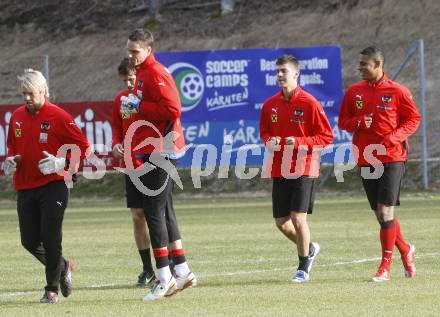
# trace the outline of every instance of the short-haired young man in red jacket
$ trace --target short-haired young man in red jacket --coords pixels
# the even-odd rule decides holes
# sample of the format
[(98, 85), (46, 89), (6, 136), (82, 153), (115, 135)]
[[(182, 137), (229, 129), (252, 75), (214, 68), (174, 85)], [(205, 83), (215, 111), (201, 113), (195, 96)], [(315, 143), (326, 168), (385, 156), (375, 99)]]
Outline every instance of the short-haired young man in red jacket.
[(71, 270), (74, 263), (63, 258), (62, 253), (62, 226), (65, 209), (68, 201), (68, 191), (65, 181), (66, 172), (66, 157), (57, 157), (58, 150), (64, 145), (76, 145), (81, 151), (80, 157), (84, 157), (90, 153), (90, 147), (87, 140), (68, 113), (57, 106), (48, 101), (49, 93), (45, 77), (39, 72), (28, 68), (19, 78), (25, 103), (12, 114), (9, 127), (7, 144), (8, 148), (8, 156), (4, 164), (5, 175), (14, 173), (14, 186), (17, 191), (17, 207), (22, 245), (45, 266), (46, 278), (47, 283), (41, 303), (58, 303), (58, 292), (59, 286), (64, 297), (69, 296), (72, 290)]
[(282, 90), (264, 102), (260, 117), (260, 135), (265, 145), (273, 155), (269, 162), (270, 175), (273, 179), (272, 199), (275, 222), (280, 231), (289, 239), (297, 245), (299, 264), (297, 271), (292, 280), (295, 284), (309, 281), (313, 262), (320, 250), (319, 244), (310, 242), (310, 233), (307, 221), (307, 214), (312, 214), (317, 179), (319, 175), (319, 152), (333, 141), (332, 129), (323, 109), (317, 100), (310, 94), (302, 89), (297, 83), (300, 69), (299, 62), (295, 57), (288, 55), (283, 55), (276, 61), (278, 82)]
[[(406, 277), (411, 278), (415, 275), (414, 259), (415, 255), (415, 247), (405, 241), (401, 232), (399, 223), (394, 215), (394, 207), (400, 205), (399, 199), (401, 179), (404, 173), (408, 146), (408, 138), (416, 131), (420, 121), (420, 116), (410, 91), (405, 87), (389, 79), (384, 72), (384, 53), (376, 47), (370, 46), (360, 52), (359, 69), (363, 81), (351, 85), (345, 93), (340, 111), (338, 123), (340, 128), (353, 133), (353, 145), (359, 151), (355, 150), (357, 165), (361, 167), (362, 182), (372, 210), (374, 210), (380, 226), (380, 238), (382, 250), (382, 260), (378, 270), (372, 279), (376, 283), (390, 280), (390, 268), (393, 250), (395, 244), (401, 255)], [(379, 173), (383, 167), (383, 174), (379, 175), (369, 174), (375, 170)], [(378, 149), (373, 155), (373, 148)]]
[[(137, 114), (138, 119), (149, 123), (137, 129), (131, 141), (132, 155), (143, 160), (146, 164), (153, 163), (152, 158), (160, 154), (167, 160), (171, 159), (174, 154), (184, 148), (183, 130), (180, 123), (181, 107), (178, 91), (173, 78), (168, 70), (155, 59), (153, 52), (154, 41), (153, 36), (149, 31), (138, 29), (130, 34), (127, 43), (128, 58), (136, 70), (136, 81), (133, 93), (121, 102), (121, 112), (123, 116)], [(164, 190), (157, 195), (143, 195), (143, 207), (149, 229), (150, 237), (156, 264), (156, 275), (157, 281), (150, 293), (143, 298), (146, 302), (172, 295), (177, 291), (195, 285), (197, 281), (195, 276), (189, 269), (184, 253), (180, 236), (173, 236), (173, 232), (178, 232), (178, 230), (170, 231), (167, 226), (166, 210), (167, 202), (171, 197), (173, 184), (167, 171), (156, 165), (151, 171), (141, 176), (140, 180), (145, 187), (151, 190), (159, 190), (162, 186)], [(168, 243), (170, 250), (171, 257), (175, 265), (176, 276), (172, 275), (169, 267), (168, 252)], [(173, 142), (171, 146), (164, 141), (169, 132), (174, 132)], [(145, 140), (153, 140), (153, 144), (141, 145)]]

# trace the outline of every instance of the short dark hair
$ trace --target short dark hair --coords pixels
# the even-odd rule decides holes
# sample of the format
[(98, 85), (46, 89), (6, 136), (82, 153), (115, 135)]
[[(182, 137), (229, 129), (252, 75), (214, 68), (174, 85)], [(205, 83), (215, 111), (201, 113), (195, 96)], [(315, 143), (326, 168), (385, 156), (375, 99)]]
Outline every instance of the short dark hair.
[(141, 29), (137, 29), (130, 33), (130, 34), (128, 38), (130, 41), (139, 42), (141, 43), (141, 46), (145, 47), (149, 47), (153, 48), (154, 44), (154, 38), (152, 33), (148, 30)]
[(124, 58), (120, 63), (118, 67), (118, 71), (119, 75), (124, 76), (135, 75), (136, 73), (135, 69), (131, 63), (130, 62), (128, 58)]
[(298, 69), (300, 68), (299, 60), (295, 57), (292, 55), (282, 55), (277, 59), (276, 64), (278, 66), (283, 65), (289, 63), (293, 65)]
[(373, 45), (365, 48), (360, 52), (360, 54), (366, 56), (375, 60), (385, 62), (385, 57), (383, 51), (379, 48)]

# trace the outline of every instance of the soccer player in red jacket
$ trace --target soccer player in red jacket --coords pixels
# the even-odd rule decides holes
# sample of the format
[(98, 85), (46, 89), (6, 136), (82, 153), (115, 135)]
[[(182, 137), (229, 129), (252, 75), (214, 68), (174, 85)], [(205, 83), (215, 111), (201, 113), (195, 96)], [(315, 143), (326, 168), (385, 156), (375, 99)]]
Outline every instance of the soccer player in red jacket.
[(260, 117), (260, 135), (266, 147), (272, 154), (268, 164), (269, 172), (273, 180), (272, 198), (273, 216), (277, 227), (287, 238), (296, 244), (298, 252), (299, 264), (297, 271), (291, 281), (295, 283), (309, 282), (311, 269), (314, 261), (320, 250), (319, 244), (310, 242), (310, 231), (307, 222), (307, 215), (312, 213), (319, 169), (319, 152), (326, 146), (332, 143), (333, 137), (332, 129), (323, 109), (317, 100), (310, 94), (302, 89), (297, 82), (300, 70), (299, 62), (294, 56), (284, 55), (276, 60), (277, 78), (282, 90), (264, 102)]
[[(154, 158), (161, 157), (169, 162), (172, 157), (184, 148), (183, 130), (180, 123), (181, 105), (177, 88), (169, 71), (155, 59), (153, 52), (154, 41), (153, 36), (149, 31), (138, 29), (130, 34), (127, 43), (128, 58), (136, 70), (136, 81), (133, 93), (121, 102), (121, 114), (125, 116), (137, 114), (138, 121), (143, 120), (149, 124), (136, 129), (131, 141), (132, 155), (143, 160), (147, 165), (151, 163), (154, 169), (141, 176), (140, 180), (145, 187), (152, 190), (161, 192), (157, 195), (143, 194), (143, 206), (149, 230), (151, 242), (156, 264), (156, 275), (157, 281), (150, 293), (144, 297), (145, 302), (172, 295), (177, 291), (195, 285), (197, 281), (195, 275), (191, 272), (187, 263), (182, 245), (180, 234), (178, 236), (177, 221), (174, 225), (176, 230), (170, 230), (167, 226), (166, 209), (167, 201), (171, 198), (173, 183), (170, 179), (169, 171), (154, 164)], [(168, 245), (170, 249), (170, 254), (175, 266), (176, 276), (173, 276), (169, 268)], [(173, 141), (171, 145), (164, 141), (169, 132), (173, 132)], [(146, 139), (154, 142), (143, 145)], [(160, 191), (163, 186), (164, 190)]]
[[(127, 175), (125, 175), (125, 185), (126, 189), (127, 207), (131, 210), (133, 225), (133, 232), (136, 244), (143, 266), (143, 270), (139, 275), (136, 285), (139, 287), (148, 287), (153, 285), (155, 275), (151, 260), (150, 249), (150, 239), (146, 221), (142, 205), (142, 193), (138, 191)], [(135, 69), (131, 66), (128, 58), (124, 58), (118, 67), (119, 76), (127, 88), (119, 93), (115, 98), (112, 116), (112, 129), (113, 135), (112, 144), (113, 154), (115, 158), (123, 163), (124, 150), (123, 149), (123, 139), (131, 123), (135, 122), (138, 114), (134, 113), (130, 115), (124, 116), (120, 113), (121, 99), (128, 97), (135, 87), (136, 75)], [(133, 159), (133, 166), (138, 167), (144, 163), (139, 159)]]
[(364, 188), (371, 207), (375, 213), (380, 226), (380, 237), (382, 252), (382, 259), (377, 272), (372, 279), (376, 283), (390, 280), (390, 268), (394, 246), (396, 245), (401, 255), (406, 277), (411, 278), (415, 275), (416, 270), (414, 265), (415, 253), (415, 246), (406, 242), (403, 237), (398, 220), (394, 215), (395, 206), (400, 205), (399, 197), (401, 180), (404, 173), (408, 147), (408, 139), (417, 129), (420, 122), (420, 116), (410, 91), (405, 87), (389, 79), (384, 72), (384, 53), (376, 47), (370, 46), (360, 52), (359, 70), (363, 80), (350, 86), (345, 93), (340, 111), (338, 123), (340, 128), (353, 133), (353, 144), (357, 164), (361, 169), (361, 175)]
[[(19, 78), (21, 85), (25, 104), (12, 113), (7, 139), (8, 155), (4, 164), (4, 174), (13, 174), (14, 187), (17, 192), (17, 207), (22, 245), (45, 266), (46, 280), (45, 291), (40, 303), (58, 303), (58, 291), (60, 287), (63, 297), (70, 296), (72, 289), (71, 271), (74, 263), (66, 260), (62, 255), (62, 224), (65, 210), (68, 200), (68, 190), (65, 180), (69, 172), (65, 171), (66, 163), (66, 155), (57, 157), (58, 150), (65, 145), (73, 145), (79, 148), (78, 159), (90, 153), (89, 143), (70, 115), (59, 107), (49, 102), (48, 98), (49, 94), (46, 80), (40, 72), (28, 68)], [(72, 163), (75, 155), (72, 151)]]
[[(130, 210), (132, 215), (134, 237), (143, 266), (143, 270), (139, 275), (136, 285), (139, 287), (147, 287), (152, 286), (155, 278), (154, 271), (152, 265), (150, 251), (150, 239), (143, 207), (143, 193), (137, 189), (128, 175), (125, 175), (127, 206)], [(112, 127), (113, 135), (112, 144), (113, 154), (116, 159), (121, 162), (121, 167), (125, 168), (124, 159), (124, 137), (131, 124), (135, 122), (142, 115), (135, 113), (124, 115), (120, 113), (121, 101), (134, 91), (136, 76), (135, 68), (131, 65), (128, 58), (124, 58), (118, 67), (119, 76), (125, 84), (127, 88), (119, 93), (115, 98), (112, 116)], [(176, 222), (175, 210), (173, 206), (172, 195), (169, 195), (166, 208), (166, 214), (167, 225), (172, 237), (177, 240), (180, 236)], [(138, 168), (144, 164), (141, 159), (130, 155), (132, 159), (133, 167)], [(174, 273), (174, 263), (170, 259), (170, 269)]]

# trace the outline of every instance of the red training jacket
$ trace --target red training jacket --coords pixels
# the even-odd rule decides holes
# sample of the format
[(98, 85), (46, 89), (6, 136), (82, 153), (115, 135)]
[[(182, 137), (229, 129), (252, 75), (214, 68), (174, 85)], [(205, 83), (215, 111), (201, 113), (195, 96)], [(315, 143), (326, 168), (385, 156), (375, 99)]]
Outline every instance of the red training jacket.
[[(265, 101), (260, 116), (260, 136), (265, 144), (272, 137), (277, 136), (281, 137), (281, 149), (273, 153), (273, 163), (268, 167), (271, 171), (270, 175), (273, 177), (284, 177), (281, 166), (285, 147), (285, 138), (291, 136), (295, 138), (294, 148), (291, 156), (285, 158), (286, 162), (290, 162), (290, 174), (296, 170), (295, 174), (313, 177), (319, 177), (319, 152), (326, 146), (332, 143), (333, 139), (333, 132), (323, 109), (319, 102), (310, 94), (297, 86), (294, 91), (289, 100), (285, 102), (282, 91)], [(298, 149), (304, 149), (303, 154), (298, 154)]]
[[(153, 126), (143, 126), (137, 129), (132, 144), (132, 149), (148, 138), (156, 138), (155, 145), (147, 145), (135, 151), (136, 154), (150, 154), (153, 152), (171, 152), (178, 153), (184, 150), (185, 143), (182, 126), (180, 121), (181, 113), (181, 105), (177, 88), (173, 78), (169, 71), (163, 65), (156, 61), (152, 52), (142, 64), (136, 67), (136, 79), (134, 92), (141, 100), (138, 119), (150, 122)], [(173, 131), (177, 134), (177, 138), (174, 142), (173, 149), (163, 149), (163, 138), (169, 131)]]
[(63, 180), (63, 177), (55, 173), (49, 175), (45, 175), (41, 173), (38, 167), (38, 162), (45, 157), (42, 151), (46, 151), (55, 156), (60, 147), (66, 144), (75, 144), (81, 149), (81, 158), (86, 157), (86, 152), (90, 146), (87, 140), (75, 123), (71, 115), (62, 109), (46, 100), (45, 103), (36, 114), (29, 112), (25, 105), (21, 106), (12, 114), (9, 127), (7, 143), (8, 149), (8, 156), (21, 155), (21, 159), (17, 164), (17, 169), (14, 175), (14, 186), (16, 190), (30, 189), (42, 186), (56, 180)]
[[(410, 92), (407, 88), (391, 80), (384, 74), (380, 80), (373, 84), (365, 80), (351, 85), (347, 90), (344, 96), (340, 110), (338, 122), (339, 128), (346, 130), (353, 133), (353, 145), (357, 146), (359, 152), (359, 156), (355, 158), (358, 166), (366, 166), (371, 165), (375, 162), (365, 157), (367, 152), (363, 153), (367, 145), (374, 144), (383, 144), (386, 149), (386, 154), (380, 155), (374, 152), (372, 157), (383, 163), (390, 162), (402, 162), (406, 161), (407, 153), (406, 149), (408, 139), (418, 128), (421, 118), (416, 105)], [(365, 125), (364, 119), (368, 114), (372, 114), (372, 125), (368, 129)]]
[(114, 102), (112, 114), (112, 148), (117, 144), (123, 144), (123, 137), (127, 129), (127, 123), (132, 120), (132, 118), (137, 114), (133, 114), (128, 118), (122, 118), (122, 114), (120, 113), (121, 99), (122, 96), (128, 96), (130, 92), (129, 88), (122, 91), (115, 97)]

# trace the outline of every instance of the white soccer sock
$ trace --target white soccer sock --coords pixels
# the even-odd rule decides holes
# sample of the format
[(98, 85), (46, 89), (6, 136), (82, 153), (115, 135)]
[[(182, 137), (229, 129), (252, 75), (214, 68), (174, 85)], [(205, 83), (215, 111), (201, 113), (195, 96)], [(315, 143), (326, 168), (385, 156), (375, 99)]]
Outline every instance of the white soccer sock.
[(169, 266), (167, 266), (157, 269), (156, 274), (157, 279), (161, 281), (162, 282), (166, 282), (167, 284), (170, 280), (172, 276)]
[(190, 272), (189, 266), (188, 266), (187, 262), (183, 262), (183, 263), (176, 265), (175, 266), (175, 270), (177, 275), (181, 277), (186, 277)]

